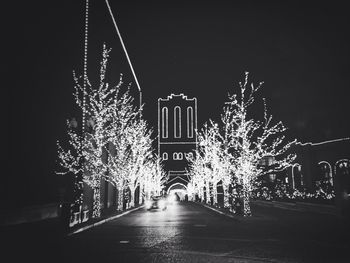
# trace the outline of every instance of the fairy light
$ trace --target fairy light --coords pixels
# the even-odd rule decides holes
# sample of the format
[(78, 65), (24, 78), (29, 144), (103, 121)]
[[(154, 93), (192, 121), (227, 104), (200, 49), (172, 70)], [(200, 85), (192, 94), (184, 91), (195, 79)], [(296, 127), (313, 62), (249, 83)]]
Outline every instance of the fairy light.
[(83, 134), (85, 132), (86, 104), (86, 92), (87, 78), (87, 64), (88, 56), (87, 58), (88, 48), (88, 32), (89, 4), (89, 0), (86, 0), (85, 11), (85, 22), (84, 41), (84, 55), (83, 74), (83, 103), (82, 126), (82, 130)]
[(321, 202), (326, 201), (333, 201), (335, 197), (335, 192), (333, 187), (326, 180), (319, 183), (314, 190), (311, 192), (305, 188), (300, 189), (294, 188), (290, 188), (285, 182), (278, 180), (276, 184), (272, 187), (266, 187), (266, 186), (259, 188), (255, 188), (252, 195), (254, 199), (265, 200), (269, 201), (274, 200), (308, 201), (317, 200)]
[[(221, 120), (222, 124), (218, 129), (218, 124), (211, 122), (209, 128), (206, 124), (203, 130), (198, 134), (199, 144), (196, 154), (196, 158), (191, 165), (191, 170), (194, 175), (191, 183), (194, 187), (194, 190), (202, 197), (203, 187), (205, 187), (207, 192), (207, 197), (212, 196), (215, 204), (216, 200), (216, 186), (220, 179), (223, 183), (224, 193), (224, 206), (228, 206), (228, 198), (230, 195), (235, 198), (240, 197), (243, 202), (244, 216), (251, 216), (250, 203), (250, 199), (257, 183), (257, 178), (263, 175), (276, 171), (280, 171), (290, 166), (296, 158), (296, 154), (287, 154), (288, 149), (297, 141), (287, 142), (284, 135), (286, 129), (282, 122), (272, 123), (272, 116), (268, 114), (265, 100), (264, 103), (264, 113), (263, 120), (248, 119), (248, 111), (250, 107), (255, 101), (255, 93), (262, 87), (263, 81), (256, 86), (253, 83), (248, 86), (248, 73), (246, 71), (244, 81), (239, 83), (240, 91), (239, 97), (238, 95), (229, 96), (229, 101), (225, 103), (224, 110)], [(260, 165), (261, 160), (266, 157), (271, 157), (274, 161), (273, 166), (267, 168)], [(231, 186), (235, 193), (229, 194), (227, 189)], [(213, 192), (208, 191), (211, 184), (214, 190)]]
[(223, 144), (219, 132), (219, 128), (217, 124), (211, 121), (209, 125), (205, 124), (202, 130), (197, 135), (199, 143), (196, 152), (196, 158), (192, 159), (190, 167), (192, 177), (190, 182), (192, 195), (198, 194), (198, 195), (202, 200), (204, 196), (204, 191), (201, 189), (206, 188), (207, 203), (212, 196), (213, 198), (214, 204), (217, 204), (217, 184), (221, 181), (224, 192), (224, 206), (228, 208), (228, 192), (229, 182), (228, 178), (230, 164), (226, 155), (223, 150)]
[[(118, 210), (122, 209), (123, 194), (125, 189), (130, 188), (132, 197), (130, 205), (134, 205), (134, 195), (136, 186), (140, 185), (141, 192), (149, 196), (151, 192), (160, 193), (166, 180), (165, 172), (161, 166), (159, 157), (153, 156), (151, 130), (147, 128), (147, 124), (142, 118), (141, 110), (142, 102), (142, 95), (140, 87), (113, 16), (108, 1), (106, 1), (108, 7), (138, 87), (140, 94), (140, 106), (137, 110), (133, 105), (133, 99), (129, 94), (129, 90), (122, 94), (120, 90), (122, 83), (122, 73), (118, 85), (110, 86), (105, 80), (106, 69), (110, 50), (103, 46), (103, 52), (100, 71), (100, 82), (98, 87), (92, 87), (88, 79), (87, 73), (89, 0), (86, 0), (85, 9), (84, 61), (82, 86), (79, 78), (72, 72), (75, 83), (73, 95), (76, 103), (82, 111), (82, 136), (78, 135), (77, 131), (68, 126), (69, 144), (69, 149), (65, 149), (57, 142), (59, 164), (62, 170), (55, 173), (60, 174), (74, 173), (77, 179), (80, 173), (82, 180), (76, 180), (75, 189), (82, 189), (84, 182), (93, 189), (93, 217), (101, 217), (101, 206), (100, 202), (101, 192), (100, 186), (103, 179), (113, 184), (118, 190)], [(92, 130), (86, 133), (86, 114), (90, 115), (89, 124)], [(83, 195), (81, 194), (75, 200), (76, 204), (82, 205)], [(108, 152), (107, 161), (104, 157), (104, 152)], [(148, 174), (152, 175), (149, 179)]]
[[(160, 165), (159, 157), (155, 158), (153, 154), (151, 132), (146, 121), (139, 118), (139, 111), (133, 104), (134, 98), (129, 94), (129, 89), (123, 93), (121, 89), (123, 82), (121, 74), (118, 85), (109, 85), (106, 81), (106, 72), (110, 50), (103, 45), (102, 57), (100, 71), (100, 85), (93, 86), (87, 81), (88, 93), (78, 78), (74, 78), (75, 82), (75, 91), (74, 96), (77, 104), (83, 111), (84, 107), (79, 99), (84, 93), (87, 99), (86, 109), (91, 119), (90, 123), (91, 131), (80, 136), (69, 131), (72, 139), (70, 144), (74, 151), (64, 151), (62, 147), (58, 150), (61, 161), (61, 165), (67, 172), (77, 169), (83, 173), (83, 181), (93, 189), (93, 217), (101, 217), (101, 207), (100, 203), (101, 193), (100, 185), (102, 180), (106, 180), (118, 189), (118, 210), (122, 209), (122, 199), (126, 189), (130, 190), (131, 196), (129, 206), (135, 206), (134, 194), (137, 186), (140, 186), (140, 190), (148, 195), (152, 192), (160, 193), (164, 182), (165, 174)], [(146, 180), (148, 173), (153, 175)], [(82, 158), (84, 162), (78, 163)]]

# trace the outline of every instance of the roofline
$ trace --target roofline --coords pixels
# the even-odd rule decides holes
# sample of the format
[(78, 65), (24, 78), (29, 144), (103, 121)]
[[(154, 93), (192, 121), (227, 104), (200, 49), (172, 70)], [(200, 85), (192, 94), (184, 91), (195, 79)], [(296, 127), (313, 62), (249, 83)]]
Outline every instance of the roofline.
[(309, 142), (304, 143), (298, 142), (296, 142), (296, 145), (304, 146), (308, 145), (315, 146), (331, 143), (346, 141), (350, 141), (350, 137), (345, 137), (347, 138), (342, 138), (331, 140), (315, 143)]

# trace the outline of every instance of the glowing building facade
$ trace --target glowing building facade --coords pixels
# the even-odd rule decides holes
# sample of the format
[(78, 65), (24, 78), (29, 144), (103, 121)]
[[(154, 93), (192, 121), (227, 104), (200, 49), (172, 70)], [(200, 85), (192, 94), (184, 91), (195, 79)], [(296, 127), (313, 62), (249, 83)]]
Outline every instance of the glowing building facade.
[(168, 181), (166, 187), (167, 190), (171, 187), (181, 186), (186, 186), (190, 178), (187, 172), (188, 166), (188, 159), (194, 157), (197, 142), (197, 138), (196, 134), (197, 126), (197, 101), (195, 97), (190, 99), (183, 94), (176, 95), (172, 94), (165, 99), (158, 98), (158, 153), (161, 158), (165, 170), (168, 174)]

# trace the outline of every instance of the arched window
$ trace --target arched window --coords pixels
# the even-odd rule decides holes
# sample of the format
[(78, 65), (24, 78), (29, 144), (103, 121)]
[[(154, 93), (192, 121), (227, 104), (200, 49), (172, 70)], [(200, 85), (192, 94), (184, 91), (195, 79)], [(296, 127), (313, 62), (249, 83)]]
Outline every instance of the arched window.
[(342, 160), (337, 161), (335, 165), (336, 172), (337, 174), (340, 173), (340, 175), (348, 175), (350, 174), (349, 170), (350, 172), (350, 160), (346, 159), (342, 159)]
[(188, 107), (187, 110), (187, 137), (189, 138), (193, 138), (193, 109), (192, 107)]
[(294, 163), (292, 167), (292, 180), (291, 185), (292, 183), (292, 188), (300, 189), (303, 185), (303, 177), (301, 167), (301, 165), (297, 163)]
[(168, 138), (168, 109), (167, 107), (163, 107), (162, 110), (162, 137), (164, 138)]
[(340, 188), (341, 186), (341, 192), (343, 192), (348, 195), (349, 198), (350, 196), (350, 160), (348, 159), (343, 159), (338, 161), (337, 161), (335, 165), (335, 172), (337, 179), (338, 177)]
[(181, 152), (177, 153), (179, 152), (174, 152), (173, 155), (173, 160), (182, 160), (183, 158), (183, 154)]
[(322, 161), (318, 163), (318, 171), (316, 175), (316, 181), (326, 181), (333, 185), (333, 179), (331, 166), (329, 162), (325, 161)]
[(164, 160), (168, 160), (168, 153), (166, 152), (164, 152), (162, 156), (163, 161)]
[(181, 136), (181, 108), (178, 106), (177, 105), (174, 109), (174, 137), (176, 138), (180, 138)]

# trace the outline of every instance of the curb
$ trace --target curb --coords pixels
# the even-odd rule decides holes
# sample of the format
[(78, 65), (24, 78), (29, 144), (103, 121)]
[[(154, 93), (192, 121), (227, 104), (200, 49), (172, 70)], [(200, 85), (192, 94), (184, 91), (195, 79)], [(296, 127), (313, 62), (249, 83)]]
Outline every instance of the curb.
[(90, 225), (85, 226), (74, 231), (68, 234), (67, 236), (69, 236), (82, 232), (86, 230), (100, 225), (107, 222), (123, 216), (140, 209), (144, 207), (144, 205), (141, 205), (141, 206), (134, 208), (124, 212), (124, 213), (119, 214), (102, 220), (97, 222)]

